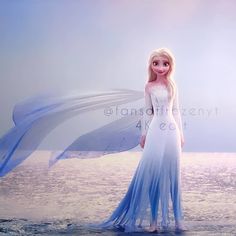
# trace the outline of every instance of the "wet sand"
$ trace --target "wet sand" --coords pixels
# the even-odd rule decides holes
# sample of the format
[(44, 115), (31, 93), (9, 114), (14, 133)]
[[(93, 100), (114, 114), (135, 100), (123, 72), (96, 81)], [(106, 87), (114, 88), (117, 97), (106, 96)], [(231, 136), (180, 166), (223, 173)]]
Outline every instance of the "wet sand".
[[(0, 179), (0, 235), (30, 235), (38, 233), (45, 235), (56, 235), (63, 233), (70, 235), (98, 235), (100, 232), (94, 232), (83, 229), (83, 224), (101, 222), (109, 216), (122, 198), (126, 191), (136, 168), (141, 157), (142, 152), (126, 152), (109, 155), (94, 159), (69, 159), (60, 161), (48, 171), (47, 167), (50, 151), (37, 151), (32, 156), (10, 173)], [(181, 160), (181, 174), (184, 220), (188, 230), (184, 235), (236, 235), (236, 153), (183, 153)], [(101, 235), (122, 235), (122, 233), (105, 231)], [(170, 217), (173, 222), (173, 214), (170, 204)], [(167, 235), (176, 235), (173, 231)]]

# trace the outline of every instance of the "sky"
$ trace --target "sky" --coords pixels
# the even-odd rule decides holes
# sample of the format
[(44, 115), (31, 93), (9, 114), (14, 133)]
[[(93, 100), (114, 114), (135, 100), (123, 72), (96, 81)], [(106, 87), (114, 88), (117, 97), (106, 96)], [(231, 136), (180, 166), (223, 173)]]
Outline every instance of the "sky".
[[(122, 88), (133, 89), (143, 91), (147, 78), (147, 60), (152, 50), (161, 47), (167, 47), (175, 54), (176, 64), (176, 69), (174, 77), (178, 85), (184, 125), (185, 143), (185, 151), (222, 152), (236, 152), (236, 146), (234, 142), (236, 135), (234, 122), (236, 117), (235, 103), (236, 99), (235, 86), (236, 73), (235, 69), (236, 37), (236, 17), (235, 13), (236, 5), (235, 0), (184, 0), (180, 1), (174, 0), (135, 0), (131, 1), (125, 0), (52, 0), (48, 1), (44, 0), (0, 0), (0, 101), (0, 135), (4, 134), (13, 126), (12, 117), (12, 110), (15, 104), (28, 97), (47, 91), (69, 91), (73, 90), (86, 91), (103, 89)], [(83, 127), (90, 124), (84, 122)]]

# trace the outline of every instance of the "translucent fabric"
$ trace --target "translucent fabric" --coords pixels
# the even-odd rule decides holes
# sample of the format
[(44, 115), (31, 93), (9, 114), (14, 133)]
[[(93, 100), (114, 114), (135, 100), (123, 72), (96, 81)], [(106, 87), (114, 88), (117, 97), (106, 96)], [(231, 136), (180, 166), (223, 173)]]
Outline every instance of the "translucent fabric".
[[(175, 219), (179, 220), (183, 219), (181, 204), (180, 166), (182, 127), (178, 99), (178, 91), (171, 99), (165, 86), (155, 84), (155, 86), (145, 88), (145, 92), (123, 89), (96, 93), (84, 94), (73, 93), (64, 95), (56, 95), (46, 94), (27, 99), (19, 103), (14, 107), (13, 114), (14, 127), (1, 137), (0, 142), (0, 176), (4, 176), (15, 168), (34, 152), (45, 137), (54, 129), (66, 120), (86, 112), (102, 109), (108, 106), (115, 106), (135, 102), (140, 99), (145, 99), (145, 106), (142, 113), (128, 115), (78, 137), (62, 152), (51, 156), (48, 166), (51, 166), (61, 159), (73, 157), (82, 158), (95, 158), (106, 154), (130, 150), (139, 144), (141, 134), (146, 134), (146, 140), (141, 159), (125, 195), (109, 218), (100, 224), (91, 224), (87, 227), (100, 229), (117, 228), (129, 232), (141, 231), (152, 222), (159, 220), (162, 227), (169, 227), (169, 200), (171, 199)], [(141, 131), (137, 125), (140, 120), (142, 124)], [(149, 110), (153, 109), (153, 115)]]
[[(12, 116), (15, 126), (10, 129), (6, 134), (1, 137), (0, 142), (0, 176), (4, 176), (20, 164), (36, 150), (39, 145), (50, 132), (65, 121), (90, 111), (91, 112), (111, 106), (116, 106), (124, 104), (131, 103), (143, 98), (143, 93), (139, 91), (124, 89), (115, 89), (110, 91), (91, 92), (86, 94), (82, 94), (75, 92), (64, 94), (55, 94), (49, 93), (29, 98), (15, 105)], [(69, 158), (75, 155), (79, 158), (92, 158), (99, 157), (106, 154), (124, 151), (131, 149), (138, 145), (140, 137), (140, 130), (137, 126), (137, 123), (142, 120), (141, 113), (134, 115), (128, 115), (103, 126), (97, 129), (79, 136), (63, 151), (52, 155), (49, 161), (49, 168), (60, 159)]]

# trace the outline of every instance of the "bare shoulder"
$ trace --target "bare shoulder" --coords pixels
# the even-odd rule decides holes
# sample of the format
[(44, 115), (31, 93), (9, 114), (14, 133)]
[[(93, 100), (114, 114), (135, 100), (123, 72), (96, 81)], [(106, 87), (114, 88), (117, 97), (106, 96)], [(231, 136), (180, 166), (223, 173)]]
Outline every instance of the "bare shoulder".
[(150, 90), (153, 84), (152, 82), (147, 82), (145, 85), (145, 92), (150, 93)]

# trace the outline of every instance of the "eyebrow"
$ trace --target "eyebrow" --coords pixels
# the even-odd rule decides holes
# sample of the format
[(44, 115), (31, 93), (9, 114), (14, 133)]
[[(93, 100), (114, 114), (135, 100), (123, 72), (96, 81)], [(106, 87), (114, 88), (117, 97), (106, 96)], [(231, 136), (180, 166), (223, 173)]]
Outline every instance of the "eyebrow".
[[(154, 62), (159, 62), (160, 60), (159, 59), (155, 59), (155, 60), (152, 61)], [(164, 63), (171, 63), (167, 60), (163, 60)]]

